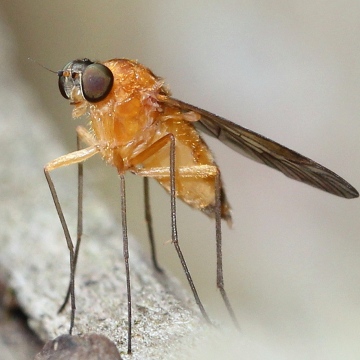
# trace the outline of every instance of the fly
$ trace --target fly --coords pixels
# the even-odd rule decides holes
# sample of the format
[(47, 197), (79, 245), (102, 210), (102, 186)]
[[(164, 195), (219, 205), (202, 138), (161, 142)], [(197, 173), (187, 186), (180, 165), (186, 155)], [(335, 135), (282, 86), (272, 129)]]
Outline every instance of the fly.
[[(171, 221), (172, 239), (197, 305), (207, 322), (211, 321), (201, 302), (178, 242), (175, 199), (179, 198), (191, 207), (198, 210), (215, 219), (217, 259), (217, 286), (235, 326), (239, 326), (224, 287), (221, 244), (221, 219), (231, 224), (231, 209), (224, 190), (219, 169), (208, 147), (197, 131), (200, 130), (218, 139), (236, 151), (278, 170), (291, 178), (344, 198), (357, 198), (359, 194), (356, 189), (338, 175), (321, 165), (265, 137), (216, 115), (172, 97), (163, 80), (152, 73), (149, 69), (135, 61), (124, 59), (114, 59), (101, 63), (83, 59), (69, 62), (58, 74), (60, 92), (74, 107), (72, 113), (74, 119), (87, 113), (90, 119), (89, 129), (77, 126), (77, 151), (62, 156), (50, 162), (43, 168), (65, 236), (70, 254), (70, 285), (62, 309), (70, 296), (71, 306), (70, 335), (74, 326), (75, 310), (75, 300), (74, 279), (82, 232), (82, 187), (83, 181), (82, 162), (99, 153), (105, 161), (116, 168), (120, 179), (123, 238), (123, 249), (126, 273), (128, 304), (128, 353), (131, 353), (131, 330), (132, 322), (129, 256), (126, 217), (125, 173), (129, 172), (144, 177), (145, 210), (151, 247), (153, 264), (157, 270), (161, 271), (156, 258), (149, 199), (148, 178), (155, 178), (171, 196)], [(78, 163), (78, 218), (77, 239), (75, 247), (71, 238), (50, 173), (54, 169)], [(87, 147), (81, 148), (80, 143), (84, 143)]]

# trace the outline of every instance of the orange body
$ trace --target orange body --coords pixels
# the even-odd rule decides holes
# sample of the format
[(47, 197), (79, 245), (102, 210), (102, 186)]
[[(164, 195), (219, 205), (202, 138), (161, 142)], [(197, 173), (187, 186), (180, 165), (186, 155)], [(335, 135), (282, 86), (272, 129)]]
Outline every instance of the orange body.
[[(103, 100), (91, 104), (81, 97), (75, 104), (73, 116), (77, 117), (88, 111), (91, 119), (90, 126), (103, 158), (109, 164), (116, 167), (120, 174), (130, 170), (136, 174), (139, 168), (145, 175), (147, 170), (156, 169), (169, 169), (170, 141), (164, 142), (160, 147), (153, 144), (171, 133), (175, 138), (176, 196), (192, 207), (204, 211), (209, 217), (213, 215), (215, 203), (215, 172), (208, 169), (218, 169), (211, 152), (191, 122), (199, 120), (199, 115), (194, 112), (183, 112), (178, 108), (166, 103), (169, 92), (164, 86), (162, 79), (158, 78), (147, 68), (134, 61), (123, 59), (115, 59), (103, 63), (114, 74), (114, 83), (111, 91)], [(222, 218), (231, 221), (230, 209), (222, 188)], [(170, 176), (152, 176), (169, 192), (170, 188)], [(189, 173), (185, 170), (196, 167), (200, 170), (202, 164), (208, 172)]]

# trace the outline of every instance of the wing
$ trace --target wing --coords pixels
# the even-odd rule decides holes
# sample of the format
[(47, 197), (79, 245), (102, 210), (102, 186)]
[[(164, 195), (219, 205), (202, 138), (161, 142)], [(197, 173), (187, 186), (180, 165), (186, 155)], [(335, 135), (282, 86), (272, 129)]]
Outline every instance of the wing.
[(330, 170), (319, 164), (280, 144), (254, 132), (207, 111), (173, 98), (166, 98), (165, 103), (179, 108), (185, 111), (193, 111), (201, 115), (201, 120), (194, 122), (195, 127), (204, 132), (218, 139), (236, 151), (252, 159), (267, 165), (280, 171), (287, 176), (291, 178), (344, 198), (355, 198), (359, 196), (358, 191), (342, 178)]

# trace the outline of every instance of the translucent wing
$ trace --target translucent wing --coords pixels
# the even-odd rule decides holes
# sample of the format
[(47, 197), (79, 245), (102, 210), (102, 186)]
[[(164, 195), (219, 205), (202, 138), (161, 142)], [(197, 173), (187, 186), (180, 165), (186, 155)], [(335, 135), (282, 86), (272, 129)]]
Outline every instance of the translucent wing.
[(167, 98), (166, 103), (186, 111), (193, 111), (201, 115), (201, 119), (194, 124), (198, 129), (218, 139), (236, 151), (252, 159), (265, 164), (280, 171), (287, 176), (291, 178), (302, 182), (338, 196), (348, 198), (355, 198), (359, 196), (358, 191), (346, 181), (332, 171), (317, 163), (282, 145), (263, 136), (207, 111), (173, 98)]

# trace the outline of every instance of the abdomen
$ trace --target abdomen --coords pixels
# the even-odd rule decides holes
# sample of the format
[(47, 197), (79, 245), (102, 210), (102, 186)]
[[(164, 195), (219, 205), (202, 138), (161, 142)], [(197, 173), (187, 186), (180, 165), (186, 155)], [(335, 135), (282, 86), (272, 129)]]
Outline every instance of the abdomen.
[[(164, 136), (169, 133), (173, 134), (176, 142), (175, 155), (176, 181), (176, 196), (195, 209), (201, 210), (209, 216), (213, 217), (215, 202), (215, 177), (217, 166), (208, 147), (191, 123), (187, 121), (171, 119), (161, 123), (161, 132)], [(143, 165), (146, 170), (155, 167), (170, 167), (170, 143), (154, 155), (144, 161)], [(182, 176), (178, 173), (180, 169), (192, 168), (201, 165), (205, 165), (209, 168), (213, 168), (210, 175), (202, 173), (192, 176)], [(223, 188), (221, 188), (222, 206), (222, 218), (231, 221), (230, 207), (227, 202)], [(156, 180), (170, 193), (170, 178), (162, 178)]]

